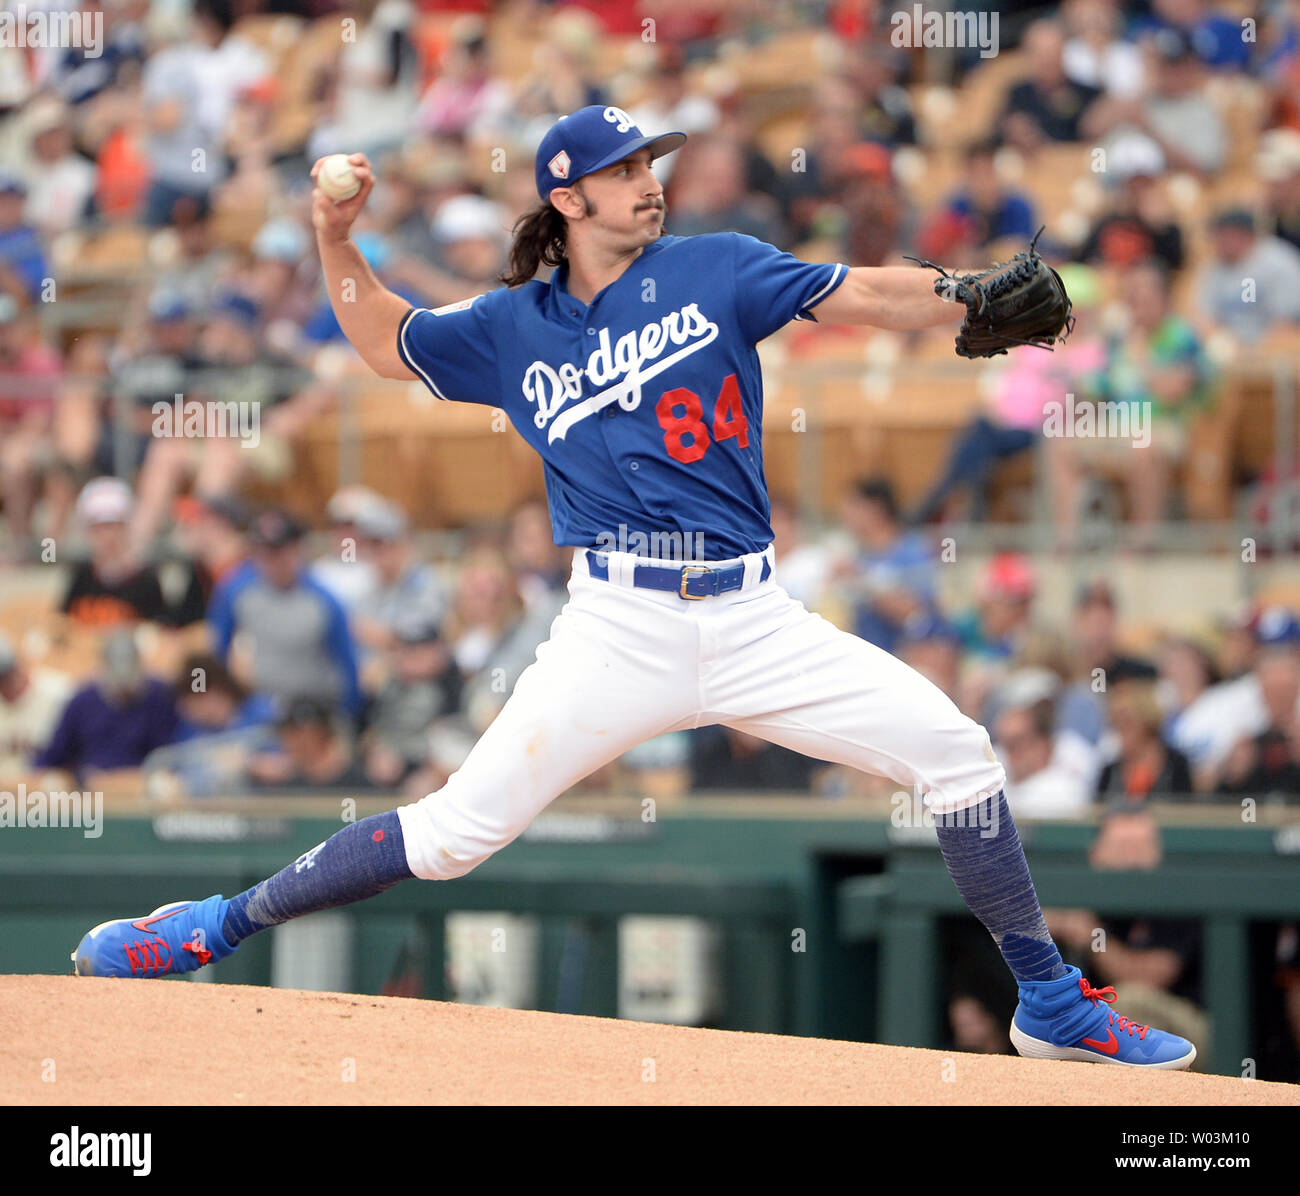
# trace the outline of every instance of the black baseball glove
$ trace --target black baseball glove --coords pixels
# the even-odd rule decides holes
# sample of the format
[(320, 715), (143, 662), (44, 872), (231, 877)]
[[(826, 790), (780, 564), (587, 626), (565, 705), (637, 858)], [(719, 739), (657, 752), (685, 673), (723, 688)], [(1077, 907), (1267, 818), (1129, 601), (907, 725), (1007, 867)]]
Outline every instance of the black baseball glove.
[(978, 358), (1005, 354), (1009, 346), (1028, 345), (1046, 348), (1067, 337), (1074, 327), (1071, 302), (1059, 274), (1042, 260), (1035, 249), (1041, 228), (1027, 250), (978, 274), (951, 275), (933, 263), (909, 258), (921, 265), (939, 270), (941, 275), (935, 282), (935, 292), (945, 299), (963, 302), (968, 311), (955, 343), (958, 356)]

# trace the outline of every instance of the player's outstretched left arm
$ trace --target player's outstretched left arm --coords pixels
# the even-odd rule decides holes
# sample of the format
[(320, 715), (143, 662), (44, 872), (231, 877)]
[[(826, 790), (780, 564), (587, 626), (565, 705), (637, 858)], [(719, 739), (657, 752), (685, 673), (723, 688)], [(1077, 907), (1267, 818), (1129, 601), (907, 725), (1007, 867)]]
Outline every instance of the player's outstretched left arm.
[(940, 298), (935, 291), (933, 277), (924, 271), (909, 267), (858, 267), (850, 269), (844, 282), (813, 309), (818, 321), (829, 324), (863, 324), (896, 331), (914, 331), (961, 321), (966, 313), (965, 305)]
[(1011, 348), (1029, 345), (1048, 350), (1067, 339), (1075, 325), (1071, 302), (1060, 275), (1037, 252), (1037, 243), (1045, 228), (1040, 228), (1026, 251), (977, 273), (952, 273), (930, 263), (917, 260), (917, 265), (938, 270), (938, 278), (903, 267), (850, 269), (844, 283), (816, 308), (818, 318), (829, 322), (860, 323), (900, 331), (919, 330), (961, 318), (962, 325), (954, 344), (958, 357), (977, 358), (1005, 355)]

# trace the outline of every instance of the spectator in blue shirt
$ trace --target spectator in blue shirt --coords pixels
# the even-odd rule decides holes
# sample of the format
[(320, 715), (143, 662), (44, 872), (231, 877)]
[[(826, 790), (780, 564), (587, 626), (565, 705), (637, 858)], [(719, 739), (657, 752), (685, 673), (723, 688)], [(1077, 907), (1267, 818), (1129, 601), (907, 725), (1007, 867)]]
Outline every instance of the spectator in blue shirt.
[(999, 176), (995, 163), (996, 144), (986, 141), (970, 146), (965, 153), (965, 186), (948, 200), (946, 215), (962, 229), (954, 249), (959, 252), (979, 250), (1004, 239), (1018, 241), (1031, 240), (1040, 225), (1031, 197), (1005, 186)]
[(128, 629), (108, 633), (103, 641), (100, 677), (73, 694), (46, 746), (33, 761), (38, 768), (62, 769), (72, 774), (80, 784), (91, 772), (138, 768), (151, 751), (173, 741), (179, 721), (171, 687), (163, 680), (144, 676), (132, 634)]
[(147, 791), (166, 793), (176, 789), (190, 797), (241, 793), (244, 789), (244, 772), (252, 756), (274, 741), (274, 725), (279, 713), (274, 700), (263, 694), (249, 694), (218, 657), (207, 653), (193, 653), (184, 660), (172, 685), (180, 723), (173, 743), (150, 754), (144, 764)]
[(230, 672), (221, 659), (208, 653), (193, 653), (184, 660), (173, 683), (178, 712), (178, 727), (174, 742), (181, 743), (212, 736), (270, 726), (280, 714), (273, 700), (263, 694), (250, 694)]
[(1245, 40), (1241, 23), (1229, 15), (1212, 11), (1204, 0), (1153, 0), (1151, 15), (1133, 25), (1133, 35), (1140, 39), (1163, 30), (1173, 30), (1183, 33), (1190, 41), (1198, 58), (1207, 66), (1219, 70), (1246, 70), (1257, 42)]
[(25, 222), (24, 211), (28, 187), (17, 174), (8, 170), (0, 170), (0, 266), (21, 284), (29, 301), (40, 301), (44, 280), (50, 275), (44, 251), (37, 228)]
[(901, 530), (896, 497), (891, 484), (885, 479), (865, 479), (847, 495), (842, 508), (842, 519), (857, 545), (852, 560), (839, 567), (837, 579), (847, 582), (854, 601), (852, 629), (856, 634), (886, 651), (894, 651), (905, 620), (933, 606), (935, 599), (934, 561), (931, 546), (921, 534)]
[(286, 512), (268, 508), (252, 520), (248, 533), (253, 558), (220, 583), (211, 598), (209, 614), (215, 652), (226, 661), (236, 632), (248, 638), (250, 682), (254, 690), (284, 701), (300, 696), (342, 706), (353, 718), (360, 714), (363, 702), (358, 677), (357, 651), (343, 607), (336, 598), (305, 571), (301, 548), (306, 530)]

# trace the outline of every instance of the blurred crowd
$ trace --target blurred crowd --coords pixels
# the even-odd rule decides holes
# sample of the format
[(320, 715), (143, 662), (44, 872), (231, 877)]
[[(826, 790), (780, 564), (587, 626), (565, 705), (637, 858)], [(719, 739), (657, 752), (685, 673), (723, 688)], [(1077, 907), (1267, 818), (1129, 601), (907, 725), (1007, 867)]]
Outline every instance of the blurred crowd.
[(329, 528), (312, 547), (304, 523), (279, 507), (253, 508), (236, 498), (191, 499), (180, 515), (183, 550), (162, 561), (140, 562), (131, 551), (130, 528), (140, 502), (123, 480), (107, 476), (91, 480), (76, 500), (75, 519), (85, 533), (86, 554), (67, 566), (57, 614), (37, 649), (0, 637), (0, 773), (6, 781), (57, 774), (64, 783), (169, 796), (257, 793), (405, 792), (416, 797), (439, 787), (503, 704), (562, 605), (569, 555), (552, 544), (546, 507), (533, 502), (519, 507), (499, 535), (485, 531), (460, 552), (454, 569), (431, 562), (417, 547), (404, 511), (375, 492), (359, 486), (340, 490), (328, 505)]
[[(57, 564), (63, 582), (57, 610), (0, 645), (0, 769), (7, 779), (54, 769), (86, 786), (125, 771), (156, 795), (375, 790), (421, 795), (440, 786), (503, 704), (564, 603), (571, 551), (553, 544), (547, 510), (539, 499), (520, 504), (503, 525), (478, 527), (446, 561), (431, 554), (398, 504), (363, 486), (344, 487), (327, 504), (328, 527), (314, 532), (290, 512), (229, 497), (188, 497), (179, 509), (174, 552), (141, 562), (130, 535), (142, 501), (123, 480), (105, 475), (86, 484), (73, 507), (86, 552)], [(928, 535), (904, 523), (890, 483), (871, 476), (849, 489), (832, 528), (813, 534), (781, 498), (773, 503), (777, 576), (794, 598), (919, 670), (989, 731), (1008, 773), (1008, 800), (1017, 816), (1070, 818), (1095, 808), (1137, 810), (1151, 798), (1199, 803), (1300, 805), (1300, 618), (1285, 605), (1254, 605), (1177, 633), (1139, 636), (1104, 576), (1082, 582), (1066, 610), (1042, 604), (1035, 562), (1019, 553), (997, 553), (982, 565), (967, 605), (944, 600), (940, 559)], [(888, 796), (895, 783), (825, 765), (724, 727), (668, 734), (639, 747), (584, 782), (594, 792), (625, 786), (663, 793), (776, 790)]]
[(774, 515), (779, 575), (791, 593), (869, 641), (899, 656), (944, 690), (964, 711), (988, 727), (1008, 774), (1008, 799), (1014, 813), (1032, 817), (1069, 817), (1095, 805), (1139, 809), (1150, 795), (1189, 801), (1238, 803), (1244, 794), (1268, 802), (1300, 804), (1300, 620), (1285, 605), (1247, 606), (1176, 634), (1158, 635), (1133, 649), (1135, 613), (1122, 611), (1114, 588), (1102, 575), (1080, 584), (1067, 611), (1043, 606), (1035, 562), (1019, 553), (996, 554), (982, 566), (969, 606), (954, 608), (940, 599), (941, 558), (928, 537), (904, 522), (888, 481), (868, 477), (845, 496), (838, 533), (814, 543), (802, 537), (790, 508), (778, 502)]

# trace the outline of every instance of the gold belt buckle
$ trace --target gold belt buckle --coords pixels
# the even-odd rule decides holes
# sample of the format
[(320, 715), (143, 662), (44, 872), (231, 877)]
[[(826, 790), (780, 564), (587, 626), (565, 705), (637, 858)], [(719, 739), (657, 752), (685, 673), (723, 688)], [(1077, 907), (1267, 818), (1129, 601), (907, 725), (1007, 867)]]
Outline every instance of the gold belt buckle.
[(705, 566), (690, 565), (682, 567), (682, 578), (679, 593), (682, 598), (688, 600), (702, 600), (710, 595), (692, 595), (687, 593), (687, 587), (692, 573), (703, 575), (713, 572), (712, 568)]

